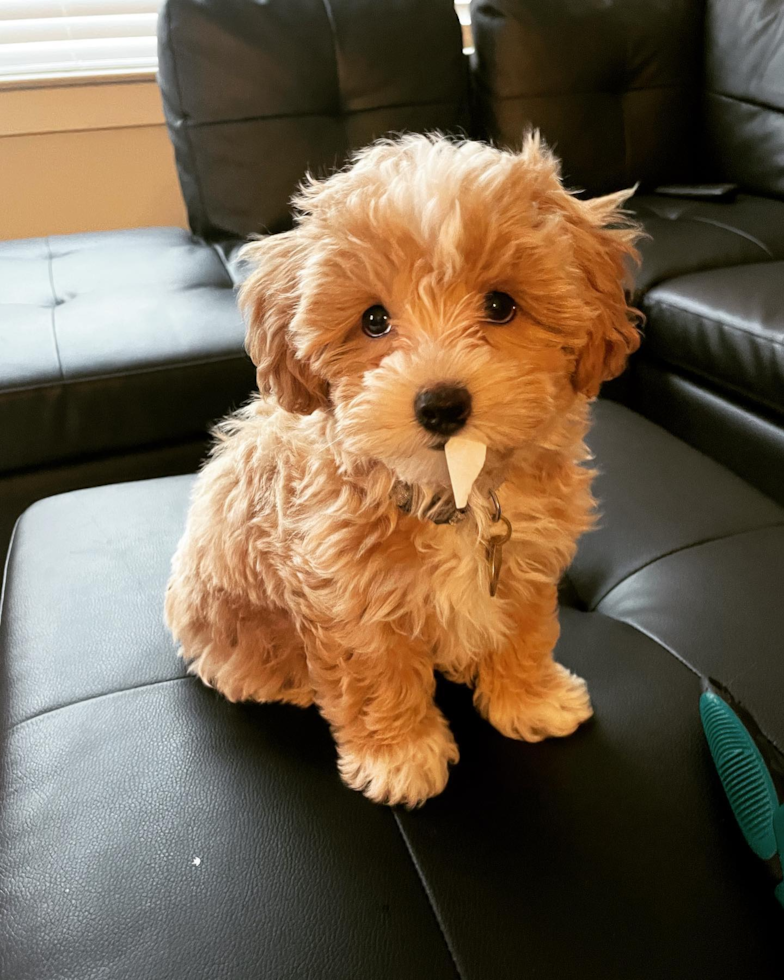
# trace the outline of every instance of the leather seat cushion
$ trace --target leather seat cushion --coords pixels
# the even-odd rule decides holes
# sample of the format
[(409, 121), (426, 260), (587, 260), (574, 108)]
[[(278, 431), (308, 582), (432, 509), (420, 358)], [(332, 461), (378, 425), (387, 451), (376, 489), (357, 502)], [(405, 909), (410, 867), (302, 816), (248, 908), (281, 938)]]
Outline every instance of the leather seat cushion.
[[(643, 980), (780, 976), (780, 910), (731, 818), (704, 744), (698, 716), (699, 674), (709, 669), (732, 688), (736, 683), (771, 738), (782, 745), (780, 650), (782, 550), (771, 537), (784, 512), (730, 476), (722, 483), (718, 466), (618, 405), (598, 405), (593, 444), (600, 470), (603, 528), (586, 538), (572, 573), (588, 611), (564, 607), (558, 657), (590, 681), (596, 719), (568, 740), (528, 745), (505, 739), (475, 715), (468, 690), (441, 684), (438, 697), (459, 742), (462, 757), (444, 794), (413, 813), (376, 806), (340, 786), (330, 733), (315, 712), (274, 705), (231, 705), (184, 672), (160, 619), (169, 561), (185, 521), (191, 478), (180, 477), (80, 491), (36, 503), (21, 519), (10, 558), (0, 628), (0, 693), (4, 730), (0, 832), (0, 963), (8, 980), (159, 976), (175, 980), (368, 976), (518, 980), (529, 977)], [(709, 519), (692, 513), (705, 492)], [(639, 467), (629, 448), (660, 464)]]
[(708, 381), (710, 385), (784, 416), (784, 307), (781, 284), (784, 277), (784, 260), (707, 271), (679, 277), (656, 286), (644, 298), (642, 307), (648, 318), (646, 329), (646, 353), (666, 364)]
[(706, 387), (702, 379), (693, 380), (650, 358), (636, 358), (628, 375), (629, 397), (625, 403), (740, 476), (784, 507), (784, 426), (775, 421), (773, 413), (765, 414)]
[(636, 274), (637, 291), (640, 295), (658, 283), (687, 273), (746, 264), (755, 264), (784, 259), (784, 201), (739, 194), (734, 202), (712, 202), (688, 200), (660, 195), (645, 194), (634, 197), (629, 203), (629, 210), (641, 223), (647, 235), (639, 244), (643, 264)]
[(232, 281), (217, 253), (179, 228), (154, 228), (0, 243), (0, 435), (0, 473), (102, 453), (195, 438), (232, 403), (245, 400), (253, 385), (253, 369), (243, 350), (244, 327), (235, 302)]
[(598, 469), (594, 490), (600, 502), (600, 529), (585, 536), (568, 574), (584, 608), (595, 610), (607, 595), (652, 563), (667, 555), (725, 537), (777, 526), (784, 520), (784, 509), (718, 463), (675, 438), (640, 415), (616, 403), (600, 400), (594, 408), (595, 423), (587, 438)]

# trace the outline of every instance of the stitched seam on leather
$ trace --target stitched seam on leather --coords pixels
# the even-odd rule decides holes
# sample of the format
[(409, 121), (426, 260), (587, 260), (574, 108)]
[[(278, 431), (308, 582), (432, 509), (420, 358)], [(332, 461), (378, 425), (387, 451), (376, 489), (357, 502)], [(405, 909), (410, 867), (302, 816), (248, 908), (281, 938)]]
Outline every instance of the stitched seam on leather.
[(344, 113), (343, 99), (343, 91), (341, 81), (341, 70), (340, 66), (341, 62), (337, 40), (337, 30), (333, 12), (329, 0), (321, 0), (325, 15), (329, 25), (333, 52), (335, 63), (336, 80), (338, 101), (341, 115)]
[(455, 970), (457, 980), (463, 980), (463, 975), (458, 965), (456, 954), (453, 949), (423, 873), (400, 821), (398, 814), (392, 809), (392, 814), (401, 838), (407, 851), (409, 858), (422, 887), (424, 894), (433, 914), (435, 921)]
[(589, 611), (599, 611), (598, 606), (603, 602), (617, 589), (623, 585), (640, 572), (662, 560), (676, 554), (706, 545), (748, 534), (779, 527), (784, 527), (784, 521), (777, 521), (772, 523), (703, 539), (689, 544), (677, 547), (650, 559), (628, 573), (621, 579), (610, 587), (589, 607)]
[(220, 248), (218, 243), (207, 243), (208, 246), (216, 255), (232, 284), (231, 288), (235, 290), (238, 289), (239, 284), (234, 282), (234, 278), (231, 271), (228, 260), (222, 248)]
[(757, 108), (766, 110), (778, 114), (782, 112), (781, 108), (773, 106), (764, 102), (750, 98), (732, 95), (728, 93), (717, 91), (709, 91), (708, 95), (751, 106)]
[[(205, 204), (201, 179), (196, 156), (190, 134), (190, 128), (186, 116), (185, 105), (182, 95), (182, 88), (180, 80), (174, 42), (170, 46), (173, 72), (179, 103), (182, 127), (189, 149), (193, 167), (193, 173), (203, 218), (205, 224), (210, 224), (209, 214)], [(172, 39), (171, 8), (169, 4), (165, 6), (168, 36)]]
[[(762, 406), (776, 415), (781, 415), (783, 404), (773, 402), (756, 390), (740, 386), (722, 374), (712, 373), (672, 355), (669, 351), (661, 353), (653, 342), (653, 353), (662, 364), (679, 368), (688, 374), (705, 381), (717, 390), (710, 393), (717, 397), (722, 397), (722, 389), (727, 389), (748, 402), (749, 406), (738, 406), (747, 411)], [(725, 322), (706, 317), (662, 300), (648, 300), (652, 305), (669, 306), (685, 314), (699, 317), (722, 328), (749, 336), (763, 344), (769, 343), (777, 347), (784, 345), (776, 340), (767, 341), (752, 332)]]
[(761, 248), (770, 259), (774, 261), (774, 254), (758, 239), (749, 233), (711, 218), (696, 216), (691, 216), (690, 220), (714, 226), (730, 232), (747, 240)]
[[(293, 119), (336, 119), (335, 114), (327, 111), (314, 111), (312, 112), (294, 112), (258, 115), (216, 120), (196, 121), (191, 124), (191, 129), (196, 129), (226, 125)], [(400, 109), (453, 105), (454, 101), (439, 99), (441, 100), (428, 100), (421, 102), (410, 102), (383, 104), (363, 108), (347, 109), (341, 109), (340, 117), (347, 117), (372, 112)]]
[(45, 240), (48, 254), (47, 262), (48, 272), (48, 276), (52, 293), (53, 304), (51, 308), (51, 327), (53, 343), (57, 359), (58, 369), (61, 378), (64, 382), (65, 379), (56, 331), (55, 317), (55, 313), (58, 303), (58, 299), (54, 283), (53, 270), (53, 256), (50, 239), (47, 235)]
[[(338, 45), (337, 27), (332, 8), (329, 0), (321, 0), (330, 28), (331, 39), (335, 63), (336, 80), (340, 129), (342, 138), (343, 152), (347, 151), (350, 145), (347, 128), (347, 115), (345, 109), (341, 67), (341, 57)], [(337, 169), (339, 162), (335, 157), (333, 169)]]
[[(685, 667), (697, 677), (701, 679), (706, 676), (659, 637), (637, 624), (627, 619), (610, 616), (605, 613), (600, 613), (615, 621), (627, 626), (654, 642), (673, 657), (679, 663)], [(780, 746), (776, 740), (763, 730), (756, 716), (755, 721), (760, 735), (778, 752), (784, 751), (784, 747)], [(726, 686), (731, 694), (733, 693), (727, 684)]]
[(3, 614), (5, 606), (5, 599), (12, 549), (21, 515), (15, 521), (8, 544), (4, 565), (2, 583), (0, 586), (0, 624), (2, 624)]
[(485, 88), (489, 93), (492, 100), (500, 102), (525, 99), (538, 99), (604, 95), (615, 98), (622, 98), (635, 93), (643, 93), (655, 91), (681, 91), (692, 92), (691, 88), (686, 85), (669, 85), (649, 86), (625, 89), (621, 91), (598, 89), (592, 89), (576, 91), (570, 90), (536, 93), (532, 92), (507, 95), (499, 95), (485, 83)]
[[(673, 376), (694, 384), (712, 397), (755, 417), (754, 418), (769, 425), (782, 428), (775, 418), (768, 418), (761, 410), (766, 408), (772, 415), (781, 417), (783, 405), (777, 405), (755, 392), (742, 388), (723, 377), (708, 373), (693, 365), (684, 363), (679, 359), (668, 354), (666, 362), (662, 355), (655, 353), (648, 358), (649, 363), (654, 364), (661, 370), (666, 371), (672, 368), (680, 369), (682, 375), (670, 370)], [(728, 392), (739, 399), (734, 401), (726, 397)], [(697, 385), (697, 382), (704, 382), (704, 385)]]
[(223, 355), (213, 358), (207, 358), (182, 362), (173, 362), (161, 365), (133, 370), (68, 378), (64, 378), (58, 382), (43, 382), (39, 384), (9, 388), (0, 388), (0, 405), (4, 395), (46, 389), (63, 385), (76, 385), (84, 383), (94, 383), (99, 381), (144, 375), (173, 370), (182, 371), (194, 367), (199, 367), (217, 363), (235, 361), (249, 362), (248, 356), (244, 352), (232, 355)]
[[(148, 460), (150, 456), (199, 447), (205, 447), (204, 452), (205, 457), (211, 441), (209, 431), (189, 433), (161, 441), (109, 447), (92, 451), (83, 455), (70, 455), (64, 458), (47, 459), (8, 470), (0, 471), (0, 485), (13, 480), (35, 477), (44, 474), (48, 476), (66, 471), (80, 470), (96, 465), (141, 459)], [(172, 478), (194, 474), (195, 470), (191, 469), (185, 472), (170, 473), (159, 477), (139, 474), (128, 478), (112, 478), (107, 483), (112, 484), (162, 478)], [(56, 491), (52, 496), (95, 487), (95, 482), (68, 490)], [(47, 498), (37, 497), (29, 506)]]
[[(702, 372), (699, 368), (681, 363), (675, 357), (665, 361), (660, 354), (654, 352), (647, 357), (644, 362), (647, 366), (698, 389), (699, 394), (706, 395), (715, 400), (722, 402), (722, 407), (728, 406), (754, 418), (768, 428), (776, 428), (776, 436), (781, 435), (781, 425), (782, 405), (769, 405), (755, 393), (752, 399), (748, 392), (730, 382)], [(735, 400), (729, 399), (728, 394), (737, 396)], [(770, 409), (769, 415), (763, 409)]]
[(606, 613), (598, 613), (598, 614), (628, 627), (645, 636), (654, 642), (668, 653), (683, 666), (700, 679), (703, 675), (698, 670), (676, 651), (661, 639), (642, 627), (626, 619), (609, 615)]
[(669, 307), (689, 316), (697, 317), (705, 321), (736, 332), (744, 334), (763, 344), (769, 344), (784, 347), (784, 340), (779, 340), (774, 337), (764, 337), (739, 325), (726, 320), (722, 320), (688, 308), (670, 300), (656, 297), (651, 298), (649, 293), (645, 301), (655, 306)]
[(188, 675), (172, 678), (168, 678), (129, 687), (106, 692), (43, 710), (37, 713), (18, 720), (5, 729), (8, 735), (23, 725), (42, 717), (64, 710), (117, 695), (122, 695), (128, 693), (158, 686), (164, 684), (182, 681), (195, 682), (195, 678)]

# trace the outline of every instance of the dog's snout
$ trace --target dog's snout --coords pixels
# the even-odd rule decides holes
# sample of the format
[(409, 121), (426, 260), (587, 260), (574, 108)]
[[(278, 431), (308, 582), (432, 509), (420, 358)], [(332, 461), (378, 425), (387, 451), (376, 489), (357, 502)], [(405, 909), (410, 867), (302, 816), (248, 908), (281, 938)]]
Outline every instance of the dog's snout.
[(470, 392), (462, 386), (443, 384), (420, 391), (416, 396), (414, 405), (416, 418), (420, 425), (431, 432), (447, 436), (455, 433), (464, 426), (471, 413), (472, 401)]

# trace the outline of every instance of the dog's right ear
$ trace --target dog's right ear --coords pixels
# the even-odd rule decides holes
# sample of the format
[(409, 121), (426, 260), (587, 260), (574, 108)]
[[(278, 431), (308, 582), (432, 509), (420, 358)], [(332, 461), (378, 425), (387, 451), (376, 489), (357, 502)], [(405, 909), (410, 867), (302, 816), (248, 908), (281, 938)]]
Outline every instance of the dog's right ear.
[(260, 392), (273, 395), (286, 411), (307, 415), (327, 403), (325, 383), (314, 375), (307, 363), (297, 356), (290, 328), (299, 301), (300, 277), (306, 248), (296, 229), (289, 232), (272, 235), (246, 245), (240, 253), (240, 260), (250, 266), (250, 273), (239, 290), (239, 303), (247, 321), (246, 349), (257, 369), (257, 381)]

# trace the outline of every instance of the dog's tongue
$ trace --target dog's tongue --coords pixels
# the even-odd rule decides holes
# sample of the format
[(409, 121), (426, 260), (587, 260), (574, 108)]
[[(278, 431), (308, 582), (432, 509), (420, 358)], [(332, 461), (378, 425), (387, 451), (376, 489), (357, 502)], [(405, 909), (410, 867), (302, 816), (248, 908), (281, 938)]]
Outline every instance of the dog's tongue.
[(445, 454), (456, 507), (461, 510), (466, 506), (471, 490), (484, 465), (486, 454), (486, 445), (480, 441), (460, 436), (454, 436), (447, 441), (445, 448)]

